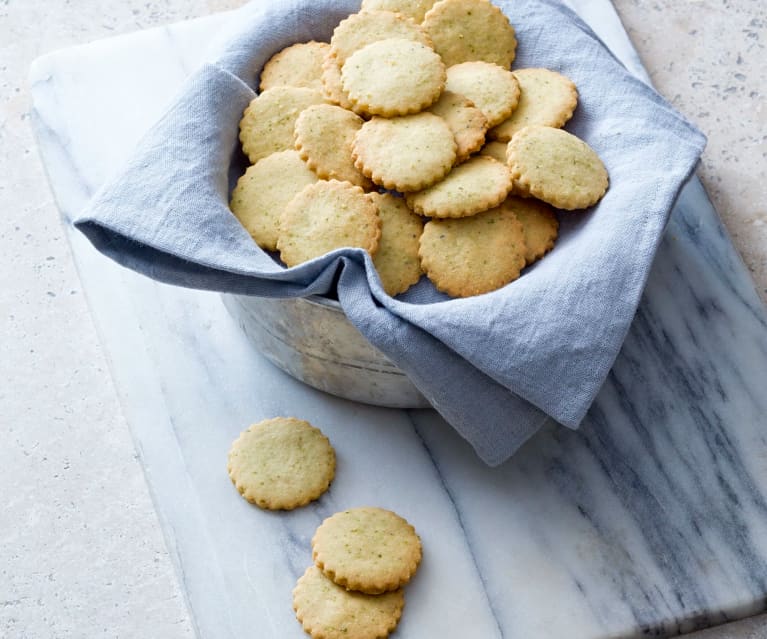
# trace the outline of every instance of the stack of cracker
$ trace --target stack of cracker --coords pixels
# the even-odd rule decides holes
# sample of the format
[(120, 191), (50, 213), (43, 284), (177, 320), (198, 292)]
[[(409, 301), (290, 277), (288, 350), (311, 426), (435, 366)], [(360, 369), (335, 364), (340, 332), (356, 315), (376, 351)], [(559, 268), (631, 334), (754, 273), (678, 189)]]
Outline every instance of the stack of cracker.
[(298, 581), (293, 593), (294, 610), (305, 631), (315, 639), (334, 639), (344, 637), (359, 639), (377, 639), (385, 637), (397, 627), (404, 605), (404, 587), (416, 572), (422, 556), (421, 542), (413, 527), (404, 519), (391, 511), (375, 507), (362, 507), (339, 512), (325, 520), (317, 530), (312, 540), (312, 556), (315, 562)]
[(272, 56), (261, 73), (260, 93), (246, 109), (239, 129), (243, 150), (253, 164), (239, 180), (231, 198), (231, 209), (262, 249), (276, 251), (288, 268), (345, 246), (368, 250), (387, 294), (396, 295), (405, 291), (425, 274), (439, 290), (457, 298), (490, 292), (518, 279), (522, 270), (552, 250), (559, 230), (556, 210), (588, 209), (606, 193), (608, 172), (597, 155), (585, 142), (561, 129), (573, 114), (579, 97), (573, 81), (555, 71), (539, 68), (511, 70), (517, 46), (515, 30), (501, 10), (486, 0), (364, 0), (360, 11), (338, 24), (329, 43), (298, 43)]

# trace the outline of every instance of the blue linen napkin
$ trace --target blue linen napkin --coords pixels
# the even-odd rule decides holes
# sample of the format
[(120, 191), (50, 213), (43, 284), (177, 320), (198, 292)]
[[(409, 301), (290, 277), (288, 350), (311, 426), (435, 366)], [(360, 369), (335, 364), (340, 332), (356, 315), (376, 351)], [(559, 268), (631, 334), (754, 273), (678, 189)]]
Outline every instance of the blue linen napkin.
[(694, 169), (706, 138), (655, 92), (630, 74), (572, 11), (551, 0), (496, 0), (516, 28), (519, 46), (514, 68), (549, 67), (575, 80), (581, 101), (566, 129), (587, 141), (598, 152), (609, 172), (611, 186), (601, 203), (586, 212), (562, 213), (559, 243), (552, 252), (508, 286), (483, 296), (452, 300), (437, 292), (426, 279), (395, 300), (384, 293), (369, 256), (360, 249), (343, 249), (287, 270), (258, 248), (227, 207), (232, 182), (244, 171), (238, 147), (238, 121), (252, 97), (261, 67), (275, 52), (297, 41), (328, 40), (336, 23), (359, 8), (359, 0), (256, 0), (238, 11), (217, 39), (209, 62), (192, 75), (173, 105), (140, 142), (126, 166), (96, 194), (76, 225), (101, 252), (127, 267), (161, 281), (187, 287), (260, 296), (289, 297), (336, 293), (346, 315), (369, 340), (405, 371), (427, 399), (491, 466), (505, 461), (550, 418), (571, 429), (578, 426), (607, 376), (634, 316), (656, 249), (678, 192)]

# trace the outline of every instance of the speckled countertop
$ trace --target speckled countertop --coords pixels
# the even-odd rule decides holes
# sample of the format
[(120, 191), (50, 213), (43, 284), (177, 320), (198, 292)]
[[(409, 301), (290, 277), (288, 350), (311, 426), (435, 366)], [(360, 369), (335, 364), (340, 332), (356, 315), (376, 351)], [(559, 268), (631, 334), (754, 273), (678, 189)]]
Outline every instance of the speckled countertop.
[[(0, 0), (0, 257), (0, 493), (4, 498), (0, 527), (0, 638), (116, 637), (148, 636), (178, 639), (194, 635), (134, 450), (58, 219), (28, 124), (30, 97), (24, 82), (30, 62), (40, 54), (62, 47), (240, 6), (242, 0), (165, 0), (161, 2), (73, 0), (54, 3), (37, 0)], [(756, 0), (614, 0), (657, 88), (710, 137), (699, 173), (752, 274), (763, 300), (767, 298), (767, 135), (765, 43), (767, 39), (767, 5)], [(701, 633), (698, 637), (767, 637), (767, 617)]]

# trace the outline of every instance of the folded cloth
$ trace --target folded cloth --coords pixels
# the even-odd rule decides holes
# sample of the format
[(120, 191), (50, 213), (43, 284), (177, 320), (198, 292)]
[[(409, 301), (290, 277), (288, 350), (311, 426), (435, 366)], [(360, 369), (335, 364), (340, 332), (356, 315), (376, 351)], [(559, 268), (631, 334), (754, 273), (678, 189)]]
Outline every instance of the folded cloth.
[(227, 207), (232, 183), (244, 170), (238, 144), (238, 121), (254, 93), (261, 67), (275, 52), (297, 41), (328, 40), (336, 23), (360, 6), (351, 0), (255, 0), (233, 14), (229, 28), (222, 31), (208, 63), (191, 76), (175, 102), (138, 145), (126, 166), (96, 194), (76, 225), (98, 249), (121, 264), (160, 281), (187, 287), (250, 295), (284, 297), (335, 293), (350, 321), (409, 376), (422, 393), (490, 466), (506, 460), (550, 418), (569, 428), (577, 428), (604, 381), (630, 326), (661, 236), (679, 190), (694, 169), (706, 139), (655, 92), (626, 71), (584, 23), (566, 7), (549, 0), (495, 0), (516, 28), (520, 48), (513, 68), (549, 67), (573, 79), (579, 89), (580, 103), (566, 129), (587, 141), (599, 154), (609, 171), (611, 186), (603, 200), (590, 211), (562, 214), (558, 246), (515, 282), (487, 295), (449, 300), (424, 280), (396, 300), (384, 292), (369, 256), (361, 249), (343, 249), (287, 270), (257, 247)]

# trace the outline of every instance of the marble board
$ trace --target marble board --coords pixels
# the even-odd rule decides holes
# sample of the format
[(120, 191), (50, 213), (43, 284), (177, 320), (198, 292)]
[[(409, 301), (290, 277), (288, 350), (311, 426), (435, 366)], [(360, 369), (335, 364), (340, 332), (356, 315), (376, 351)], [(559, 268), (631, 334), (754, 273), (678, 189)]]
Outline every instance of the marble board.
[[(764, 611), (767, 598), (767, 316), (750, 279), (697, 178), (690, 181), (678, 200), (635, 320), (612, 372), (579, 432), (549, 424), (506, 464), (490, 470), (434, 412), (382, 409), (337, 399), (309, 388), (283, 374), (254, 351), (216, 294), (165, 286), (117, 266), (96, 252), (70, 225), (89, 197), (120, 164), (201, 59), (205, 46), (227, 18), (226, 14), (56, 52), (36, 61), (30, 76), (38, 141), (75, 258), (198, 635), (204, 638), (304, 638), (291, 608), (291, 589), (311, 561), (309, 540), (323, 517), (350, 506), (370, 504), (394, 509), (414, 523), (424, 542), (423, 566), (406, 593), (407, 605), (396, 637), (586, 639), (673, 635)], [(338, 475), (329, 493), (312, 506), (289, 513), (267, 513), (249, 505), (233, 490), (224, 468), (228, 447), (241, 429), (263, 417), (289, 413), (310, 419), (325, 431), (338, 449)], [(574, 7), (633, 72), (646, 79), (638, 59), (608, 0), (577, 0)]]

